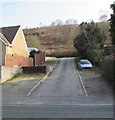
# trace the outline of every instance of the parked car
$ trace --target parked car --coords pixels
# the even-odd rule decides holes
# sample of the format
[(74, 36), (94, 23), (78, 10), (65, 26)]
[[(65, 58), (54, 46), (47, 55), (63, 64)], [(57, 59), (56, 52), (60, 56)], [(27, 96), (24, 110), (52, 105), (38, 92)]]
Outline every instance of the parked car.
[(78, 64), (78, 68), (83, 69), (91, 69), (93, 66), (89, 60), (85, 59), (81, 59)]

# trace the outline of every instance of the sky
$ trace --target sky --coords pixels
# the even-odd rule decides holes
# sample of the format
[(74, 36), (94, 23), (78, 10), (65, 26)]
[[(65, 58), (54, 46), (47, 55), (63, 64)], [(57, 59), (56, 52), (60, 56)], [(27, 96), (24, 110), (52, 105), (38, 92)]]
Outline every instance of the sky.
[(78, 22), (79, 25), (82, 22), (88, 22), (92, 20), (98, 23), (100, 16), (104, 15), (104, 14), (108, 16), (108, 20), (110, 17), (111, 12), (112, 14), (112, 10), (110, 9), (110, 5), (115, 1), (113, 0), (0, 0), (0, 27), (13, 26), (17, 25), (21, 25), (23, 29), (24, 28), (28, 28), (39, 27), (42, 25), (40, 24), (41, 22), (43, 26), (48, 26), (52, 23), (50, 22), (57, 20), (55, 19), (59, 19), (64, 22), (63, 23), (68, 19), (76, 19)]

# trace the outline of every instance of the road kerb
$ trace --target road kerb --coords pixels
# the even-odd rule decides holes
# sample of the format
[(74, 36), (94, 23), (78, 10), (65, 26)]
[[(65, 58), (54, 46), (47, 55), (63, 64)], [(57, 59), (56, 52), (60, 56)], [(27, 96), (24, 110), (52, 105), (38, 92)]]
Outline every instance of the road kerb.
[(49, 75), (54, 69), (56, 66), (58, 62), (56, 62), (53, 68), (47, 73), (45, 77), (41, 80), (30, 90), (26, 96), (29, 97), (27, 96), (31, 96), (30, 95), (40, 84), (45, 82)]
[(88, 94), (85, 88), (83, 81), (79, 72), (78, 70), (78, 76), (79, 78), (84, 91), (85, 95), (88, 96)]
[(50, 73), (51, 73), (53, 69), (51, 69), (51, 71), (47, 73), (47, 75), (41, 80), (30, 90), (26, 96), (29, 96), (41, 83), (45, 82), (45, 81)]

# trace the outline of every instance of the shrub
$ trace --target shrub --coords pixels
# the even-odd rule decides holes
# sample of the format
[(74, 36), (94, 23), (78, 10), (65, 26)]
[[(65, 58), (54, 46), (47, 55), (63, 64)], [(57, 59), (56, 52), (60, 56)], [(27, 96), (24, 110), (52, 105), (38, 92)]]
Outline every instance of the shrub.
[(113, 53), (114, 47), (115, 46), (106, 46), (104, 49), (104, 56), (111, 55)]
[(77, 52), (75, 51), (58, 51), (54, 52), (46, 53), (46, 56), (51, 57), (55, 57), (59, 58), (64, 57), (76, 57), (77, 56)]
[(79, 56), (83, 58), (89, 59), (93, 64), (98, 65), (99, 62), (103, 60), (104, 54), (104, 45), (105, 39), (106, 39), (104, 34), (102, 33), (100, 28), (98, 28), (97, 24), (93, 22), (89, 23), (85, 23), (83, 22), (80, 26), (80, 31), (81, 33), (75, 37), (74, 42), (74, 46), (78, 52)]
[(114, 75), (113, 70), (114, 67), (115, 69), (115, 60), (111, 59), (106, 59), (108, 60), (105, 60), (102, 64), (101, 68), (103, 77), (111, 84), (115, 84), (114, 76), (112, 75)]

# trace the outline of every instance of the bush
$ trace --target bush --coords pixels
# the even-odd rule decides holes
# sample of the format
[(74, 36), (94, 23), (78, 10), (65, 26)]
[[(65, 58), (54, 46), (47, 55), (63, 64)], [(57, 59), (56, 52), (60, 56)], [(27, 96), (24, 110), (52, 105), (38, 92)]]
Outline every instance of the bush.
[(80, 57), (76, 57), (75, 59), (75, 63), (78, 64), (78, 62), (79, 62), (81, 58)]
[(102, 33), (100, 28), (98, 28), (97, 24), (93, 22), (89, 23), (83, 23), (85, 22), (81, 23), (80, 28), (80, 34), (78, 35), (74, 38), (74, 46), (78, 52), (79, 56), (83, 58), (89, 59), (93, 64), (98, 65), (99, 62), (103, 60), (104, 54), (104, 47), (105, 35)]
[(55, 57), (59, 58), (64, 57), (76, 57), (77, 56), (77, 52), (75, 51), (58, 51), (54, 52), (46, 53), (46, 56), (51, 57)]
[(111, 84), (115, 84), (115, 81), (113, 75), (114, 75), (113, 70), (114, 67), (115, 69), (115, 60), (111, 59), (106, 59), (108, 60), (105, 60), (102, 64), (101, 68), (103, 77)]
[(115, 46), (106, 46), (104, 49), (104, 56), (111, 55), (113, 53), (114, 47)]
[(75, 67), (79, 70), (81, 70), (78, 65), (79, 62), (81, 58), (80, 57), (76, 57), (74, 60), (75, 64)]

